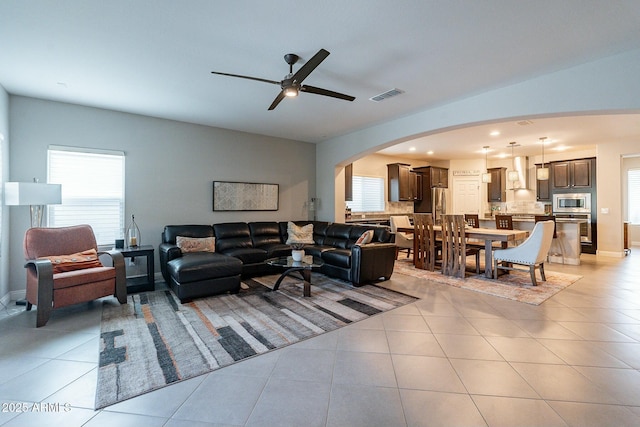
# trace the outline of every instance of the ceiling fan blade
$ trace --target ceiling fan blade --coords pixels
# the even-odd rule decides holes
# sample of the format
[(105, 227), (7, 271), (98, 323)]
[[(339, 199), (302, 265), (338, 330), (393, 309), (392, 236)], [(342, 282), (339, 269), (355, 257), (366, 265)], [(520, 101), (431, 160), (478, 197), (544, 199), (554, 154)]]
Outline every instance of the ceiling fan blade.
[(355, 97), (348, 95), (316, 87), (312, 86), (304, 85), (300, 87), (301, 91), (325, 96), (351, 101), (355, 100)]
[(269, 111), (275, 109), (280, 102), (285, 98), (284, 90), (282, 90), (277, 96), (272, 103), (268, 109)]
[(292, 80), (296, 82), (297, 84), (301, 84), (304, 79), (325, 59), (329, 56), (330, 52), (324, 49), (321, 49), (308, 61), (292, 76)]
[(211, 73), (226, 76), (234, 77), (264, 82), (274, 84), (280, 85), (281, 83), (280, 81), (276, 81), (265, 79), (254, 77), (241, 75), (226, 73), (212, 71)]

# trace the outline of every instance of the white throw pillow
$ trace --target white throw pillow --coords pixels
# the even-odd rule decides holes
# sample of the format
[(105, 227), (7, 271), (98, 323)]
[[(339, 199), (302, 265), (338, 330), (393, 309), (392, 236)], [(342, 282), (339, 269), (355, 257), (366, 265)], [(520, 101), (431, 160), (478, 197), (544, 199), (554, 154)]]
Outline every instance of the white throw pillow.
[(367, 230), (359, 237), (355, 244), (355, 245), (359, 246), (364, 245), (369, 243), (373, 240), (374, 232), (373, 230)]
[(302, 244), (314, 244), (313, 235), (313, 224), (308, 224), (302, 227), (298, 226), (292, 222), (288, 222), (287, 229), (288, 237), (286, 243), (287, 244), (301, 243)]
[(215, 252), (215, 237), (197, 238), (188, 237), (182, 236), (176, 236), (176, 243), (178, 247), (181, 251), (186, 253), (193, 252)]

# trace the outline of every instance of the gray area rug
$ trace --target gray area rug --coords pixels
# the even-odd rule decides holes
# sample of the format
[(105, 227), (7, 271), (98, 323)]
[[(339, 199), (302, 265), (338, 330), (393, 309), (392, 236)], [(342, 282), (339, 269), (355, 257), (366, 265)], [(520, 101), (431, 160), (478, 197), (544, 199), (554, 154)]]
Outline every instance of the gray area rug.
[(312, 273), (311, 298), (303, 298), (303, 285), (300, 279), (286, 277), (276, 292), (269, 291), (279, 276), (275, 275), (246, 280), (240, 293), (236, 295), (220, 295), (195, 300), (184, 305), (169, 291), (159, 291), (128, 295), (128, 304), (120, 305), (110, 300), (104, 302), (101, 332), (99, 365), (95, 407), (98, 409), (141, 394), (227, 366), (241, 360), (279, 348), (413, 302), (416, 298), (372, 285), (356, 288), (345, 282)]

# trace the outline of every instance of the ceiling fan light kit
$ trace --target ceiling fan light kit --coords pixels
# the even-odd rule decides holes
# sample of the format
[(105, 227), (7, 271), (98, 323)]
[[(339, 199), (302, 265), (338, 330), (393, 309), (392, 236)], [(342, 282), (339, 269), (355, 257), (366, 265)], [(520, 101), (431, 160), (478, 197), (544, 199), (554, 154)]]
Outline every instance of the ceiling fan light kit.
[(348, 101), (353, 101), (356, 97), (312, 86), (304, 85), (302, 83), (308, 76), (330, 53), (324, 49), (320, 49), (315, 55), (300, 68), (297, 72), (293, 73), (293, 65), (300, 59), (298, 55), (291, 53), (284, 55), (285, 62), (289, 65), (289, 73), (282, 81), (277, 81), (248, 76), (213, 71), (210, 73), (227, 76), (241, 78), (279, 85), (281, 90), (267, 110), (273, 110), (286, 97), (294, 97), (298, 96), (299, 92), (304, 92), (331, 97)]

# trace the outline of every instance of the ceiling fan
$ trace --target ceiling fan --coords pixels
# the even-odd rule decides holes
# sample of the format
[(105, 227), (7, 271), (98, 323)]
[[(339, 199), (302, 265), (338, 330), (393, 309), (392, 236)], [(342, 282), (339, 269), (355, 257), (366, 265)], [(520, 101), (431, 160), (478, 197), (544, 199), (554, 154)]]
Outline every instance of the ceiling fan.
[(241, 78), (269, 83), (279, 85), (282, 89), (267, 110), (273, 110), (286, 97), (296, 97), (300, 91), (310, 93), (341, 99), (349, 101), (353, 101), (355, 97), (348, 95), (312, 86), (302, 84), (303, 80), (331, 53), (324, 49), (320, 49), (315, 55), (300, 68), (297, 72), (293, 73), (293, 65), (300, 59), (298, 55), (289, 53), (283, 56), (286, 62), (289, 66), (289, 72), (282, 81), (277, 81), (248, 76), (213, 71), (210, 73), (221, 75)]

